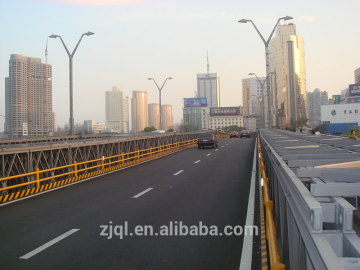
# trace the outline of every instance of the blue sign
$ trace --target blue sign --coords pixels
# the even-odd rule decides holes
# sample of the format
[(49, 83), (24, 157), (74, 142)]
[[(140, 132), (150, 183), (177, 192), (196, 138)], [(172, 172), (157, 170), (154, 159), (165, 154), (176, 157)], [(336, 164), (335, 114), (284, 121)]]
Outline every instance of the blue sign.
[(360, 103), (360, 97), (355, 97), (357, 98), (349, 98), (347, 99), (347, 103)]
[(205, 97), (201, 97), (199, 98), (184, 98), (184, 107), (206, 107), (207, 105), (207, 98)]

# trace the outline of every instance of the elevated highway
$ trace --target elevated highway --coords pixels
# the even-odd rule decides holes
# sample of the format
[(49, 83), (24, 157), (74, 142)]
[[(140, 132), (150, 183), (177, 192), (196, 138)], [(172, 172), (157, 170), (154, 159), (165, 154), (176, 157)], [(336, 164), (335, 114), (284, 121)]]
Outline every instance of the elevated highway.
[[(128, 139), (112, 138), (66, 142), (71, 154), (69, 159), (63, 158), (64, 168), (53, 170), (51, 161), (54, 156), (43, 154), (58, 150), (62, 143), (56, 142), (4, 147), (12, 158), (22, 156), (15, 151), (16, 147), (29, 147), (28, 152), (38, 152), (45, 163), (42, 170), (20, 178), (20, 185), (16, 186), (16, 175), (1, 179), (0, 212), (2, 219), (0, 241), (0, 258), (6, 269), (38, 269), (43, 265), (52, 269), (218, 269), (360, 269), (359, 207), (360, 187), (360, 143), (353, 139), (322, 135), (301, 134), (279, 130), (261, 130), (260, 137), (260, 160), (254, 139), (221, 139), (218, 149), (198, 150), (195, 146), (198, 134), (170, 134)], [(173, 235), (180, 225), (191, 226), (214, 225), (222, 235)], [(224, 227), (245, 228), (249, 224), (262, 232), (255, 235), (224, 235)], [(149, 225), (155, 235), (134, 235), (136, 225)], [(159, 235), (162, 224), (172, 228), (172, 234)]]
[[(124, 236), (122, 240), (113, 230), (113, 237), (109, 237), (109, 226), (129, 224), (129, 232), (134, 233), (134, 227), (138, 225), (151, 225), (157, 233), (162, 225), (169, 225), (171, 222), (188, 226), (195, 225), (217, 226), (222, 234), (225, 226), (243, 226), (245, 223), (254, 150), (254, 139), (221, 139), (218, 149), (203, 149), (199, 150), (195, 147), (112, 173), (94, 178), (84, 182), (0, 207), (1, 220), (0, 229), (0, 259), (2, 269), (187, 269), (239, 269), (243, 236), (180, 235), (158, 236)], [(250, 261), (255, 269), (260, 269), (259, 238), (255, 236), (254, 259)], [(101, 236), (102, 226), (108, 226), (105, 235)]]

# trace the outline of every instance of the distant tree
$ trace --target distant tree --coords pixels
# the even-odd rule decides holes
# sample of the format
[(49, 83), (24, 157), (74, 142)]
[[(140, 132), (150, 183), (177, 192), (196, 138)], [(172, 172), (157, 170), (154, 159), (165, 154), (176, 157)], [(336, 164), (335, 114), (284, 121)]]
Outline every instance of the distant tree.
[(149, 132), (156, 131), (156, 128), (153, 126), (149, 127), (145, 127), (144, 129), (144, 132)]
[(309, 119), (305, 117), (301, 117), (297, 119), (296, 122), (296, 127), (300, 127), (300, 128), (304, 126)]
[(237, 126), (238, 125), (233, 125), (229, 126), (222, 128), (225, 132), (230, 132), (235, 131), (239, 132), (244, 129), (245, 129), (245, 128)]
[(174, 129), (173, 128), (169, 128), (166, 132), (174, 132)]
[(197, 131), (200, 129), (196, 126), (191, 125), (187, 124), (183, 124), (185, 125), (181, 125), (178, 127), (178, 131), (181, 132), (186, 132)]

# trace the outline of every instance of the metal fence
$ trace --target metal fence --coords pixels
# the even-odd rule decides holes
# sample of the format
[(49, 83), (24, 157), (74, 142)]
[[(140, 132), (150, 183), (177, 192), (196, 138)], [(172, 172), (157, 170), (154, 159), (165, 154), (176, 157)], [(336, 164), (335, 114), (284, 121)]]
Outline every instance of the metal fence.
[(119, 155), (123, 152), (130, 152), (173, 143), (194, 139), (198, 137), (200, 133), (190, 133), (148, 134), (147, 136), (125, 137), (101, 137), (97, 138), (91, 137), (73, 140), (66, 140), (44, 141), (40, 140), (17, 144), (0, 145), (0, 178), (33, 172), (37, 169), (44, 170), (69, 165), (75, 161), (82, 162), (99, 159), (103, 156), (112, 156)]
[[(353, 213), (358, 207), (358, 196), (360, 196), (360, 168), (347, 168), (348, 173), (342, 177), (335, 173), (324, 174), (324, 168), (319, 168), (316, 164), (334, 164), (343, 163), (351, 157), (350, 163), (360, 159), (359, 153), (348, 151), (347, 146), (341, 149), (330, 144), (316, 142), (301, 134), (294, 137), (288, 132), (272, 130), (261, 130), (261, 141), (266, 169), (266, 173), (269, 179), (271, 199), (274, 203), (274, 216), (281, 262), (285, 263), (287, 269), (360, 269), (360, 239), (354, 229), (358, 226), (353, 220)], [(334, 139), (322, 137), (322, 142), (330, 142)], [(355, 173), (357, 181), (351, 176), (351, 172)], [(341, 143), (348, 145), (349, 141)], [(331, 176), (335, 177), (331, 183)]]
[(40, 170), (38, 167), (32, 172), (1, 178), (0, 179), (0, 203), (4, 203), (13, 200), (31, 195), (72, 183), (91, 177), (113, 171), (170, 153), (184, 148), (193, 146), (197, 143), (197, 139), (191, 139), (189, 140), (153, 147), (132, 151), (110, 156), (103, 156), (99, 158), (80, 162), (74, 161), (73, 163), (62, 166)]

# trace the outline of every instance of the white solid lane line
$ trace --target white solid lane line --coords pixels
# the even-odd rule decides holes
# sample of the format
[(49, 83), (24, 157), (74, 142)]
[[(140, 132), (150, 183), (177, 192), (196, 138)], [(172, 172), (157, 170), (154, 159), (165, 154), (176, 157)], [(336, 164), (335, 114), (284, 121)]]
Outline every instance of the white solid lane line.
[(148, 192), (152, 190), (154, 188), (149, 188), (139, 193), (132, 197), (133, 198), (138, 198)]
[(206, 155), (209, 156), (212, 154), (210, 153), (208, 154)]
[(198, 160), (194, 162), (196, 164), (200, 162), (202, 160)]
[(24, 255), (19, 258), (20, 259), (28, 259), (39, 253), (49, 247), (53, 245), (67, 237), (76, 232), (80, 230), (81, 229), (72, 229), (67, 232), (46, 243), (43, 245)]
[(214, 150), (216, 151), (220, 150), (218, 149)]
[(175, 176), (180, 174), (185, 170), (181, 170), (173, 174)]
[[(248, 226), (249, 228), (254, 226), (255, 198), (256, 175), (257, 149), (257, 139), (255, 143), (253, 162), (252, 173), (250, 187), (247, 212), (245, 229)], [(251, 269), (252, 260), (253, 238), (253, 234), (246, 234), (244, 235), (242, 252), (240, 262), (239, 270)]]

